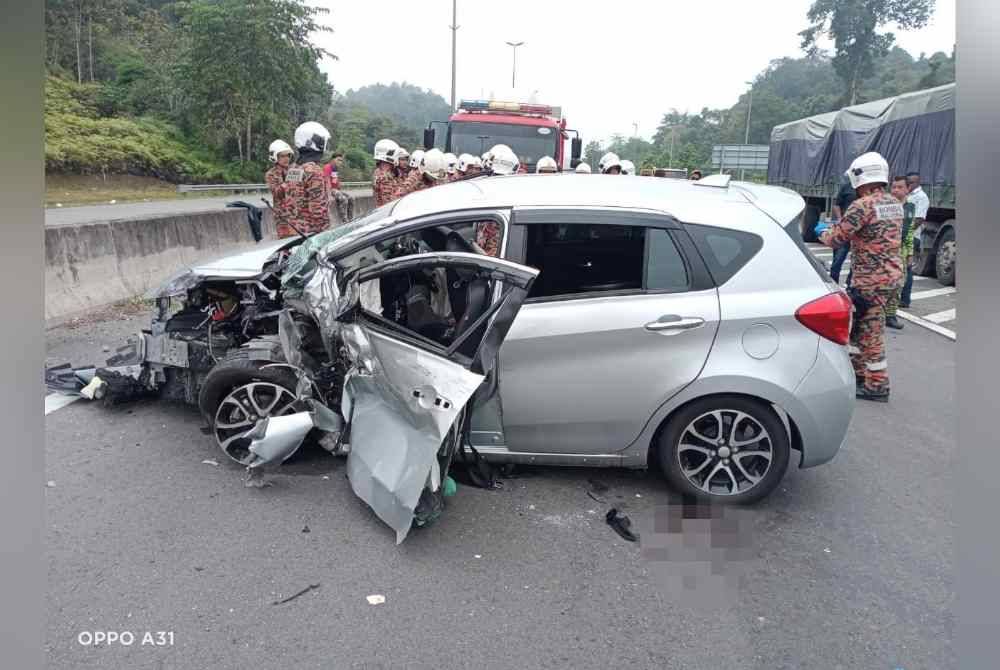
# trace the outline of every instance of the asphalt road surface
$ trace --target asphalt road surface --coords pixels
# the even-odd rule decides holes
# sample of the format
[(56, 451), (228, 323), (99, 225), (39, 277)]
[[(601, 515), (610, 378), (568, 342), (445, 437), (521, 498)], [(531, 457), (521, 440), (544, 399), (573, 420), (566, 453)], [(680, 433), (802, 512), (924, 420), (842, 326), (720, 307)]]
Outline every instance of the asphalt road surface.
[[(403, 545), (349, 489), (343, 461), (309, 449), (284, 466), (267, 489), (244, 489), (241, 468), (224, 460), (194, 409), (149, 400), (109, 411), (82, 399), (62, 407), (46, 402), (46, 467), (48, 604), (47, 652), (49, 668), (587, 668), (768, 669), (948, 669), (958, 667), (953, 642), (953, 470), (955, 447), (954, 341), (929, 330), (911, 327), (888, 335), (892, 398), (888, 405), (859, 402), (847, 441), (833, 463), (809, 470), (791, 470), (771, 498), (748, 510), (716, 512), (715, 526), (687, 519), (680, 534), (665, 521), (674, 502), (658, 474), (617, 470), (533, 468), (505, 480), (501, 491), (460, 486), (437, 525), (412, 533)], [(145, 325), (143, 316), (48, 331), (49, 361), (98, 362), (128, 333)], [(624, 509), (641, 535), (638, 543), (625, 542), (603, 520), (612, 505)], [(81, 632), (130, 631), (134, 644), (80, 645)], [(173, 632), (173, 645), (139, 644), (148, 630), (153, 634)], [(289, 603), (272, 604), (318, 584)]]
[[(270, 195), (266, 193), (236, 193), (223, 197), (212, 197), (202, 198), (195, 196), (181, 199), (144, 202), (128, 202), (113, 204), (93, 205), (45, 209), (45, 226), (60, 226), (103, 221), (140, 219), (166, 215), (209, 211), (226, 208), (227, 203), (241, 200), (262, 207), (266, 207), (261, 201), (261, 196), (271, 200)], [(371, 189), (354, 189), (346, 191), (355, 196), (370, 195)]]

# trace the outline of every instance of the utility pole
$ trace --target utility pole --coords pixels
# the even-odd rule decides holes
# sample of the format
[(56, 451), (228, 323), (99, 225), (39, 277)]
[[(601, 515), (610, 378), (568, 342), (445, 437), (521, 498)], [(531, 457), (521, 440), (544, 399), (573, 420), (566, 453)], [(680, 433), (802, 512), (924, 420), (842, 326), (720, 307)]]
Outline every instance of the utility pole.
[(512, 47), (513, 53), (512, 80), (512, 89), (516, 88), (516, 51), (517, 47), (521, 46), (525, 43), (523, 41), (519, 42), (513, 42), (507, 41), (506, 44)]
[(634, 137), (638, 137), (638, 125), (637, 121), (632, 123), (634, 130), (633, 138)]
[(676, 126), (670, 126), (671, 133), (671, 137), (669, 159), (669, 168), (673, 169), (674, 147), (675, 138), (676, 130)]
[[(749, 81), (745, 82), (749, 87), (749, 94), (748, 109), (746, 127), (745, 140), (744, 144), (749, 145), (750, 122), (752, 109), (753, 82)], [(740, 177), (741, 181), (745, 180), (745, 169), (741, 167), (741, 173)], [(742, 160), (746, 160), (746, 155), (745, 153)]]
[(452, 63), (451, 86), (451, 107), (453, 112), (456, 111), (456, 56), (457, 30), (459, 27), (457, 24), (457, 0), (453, 0), (453, 20), (450, 28), (452, 31)]

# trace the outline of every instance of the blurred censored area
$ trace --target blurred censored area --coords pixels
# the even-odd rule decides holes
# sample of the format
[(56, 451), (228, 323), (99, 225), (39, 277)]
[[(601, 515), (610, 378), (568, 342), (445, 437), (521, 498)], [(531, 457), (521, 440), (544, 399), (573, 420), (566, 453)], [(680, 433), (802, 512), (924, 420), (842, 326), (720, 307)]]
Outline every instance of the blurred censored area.
[(641, 556), (647, 563), (655, 582), (664, 587), (666, 596), (678, 599), (683, 606), (713, 609), (735, 603), (748, 574), (758, 567), (757, 551), (754, 545), (755, 511), (743, 508), (690, 503), (663, 505), (653, 507), (651, 520), (641, 519)]

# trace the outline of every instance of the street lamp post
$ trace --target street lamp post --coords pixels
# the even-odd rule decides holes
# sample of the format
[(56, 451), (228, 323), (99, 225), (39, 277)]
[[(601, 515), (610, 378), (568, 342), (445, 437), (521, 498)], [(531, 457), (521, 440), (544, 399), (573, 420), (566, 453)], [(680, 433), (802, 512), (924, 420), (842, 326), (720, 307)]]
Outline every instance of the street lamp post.
[[(749, 95), (747, 119), (746, 125), (745, 140), (744, 145), (749, 145), (750, 124), (752, 107), (753, 82), (747, 81), (746, 83), (749, 87)], [(741, 167), (741, 181), (745, 180), (745, 169)], [(746, 155), (744, 154), (743, 160), (746, 160)]]
[(449, 27), (453, 33), (452, 38), (452, 62), (451, 85), (451, 102), (452, 112), (456, 111), (456, 54), (457, 30), (459, 27), (457, 24), (457, 0), (453, 0), (453, 16), (452, 25)]
[(519, 42), (515, 42), (507, 41), (506, 44), (512, 47), (513, 55), (512, 78), (512, 89), (516, 88), (516, 48), (523, 45), (525, 43), (523, 41)]

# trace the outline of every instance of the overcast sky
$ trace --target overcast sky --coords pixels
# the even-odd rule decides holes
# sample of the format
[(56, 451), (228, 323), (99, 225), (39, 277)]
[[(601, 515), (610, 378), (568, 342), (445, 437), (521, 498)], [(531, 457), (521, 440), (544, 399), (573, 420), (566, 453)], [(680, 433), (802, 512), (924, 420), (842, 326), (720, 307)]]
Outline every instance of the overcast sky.
[[(797, 33), (804, 28), (810, 0), (736, 0), (572, 2), (565, 0), (458, 0), (457, 98), (474, 98), (510, 92), (512, 61), (509, 41), (526, 43), (517, 49), (517, 89), (538, 92), (538, 102), (561, 106), (571, 128), (578, 129), (585, 141), (604, 140), (615, 133), (631, 136), (636, 122), (639, 136), (650, 139), (663, 114), (672, 108), (697, 112), (704, 107), (728, 107), (735, 103), (749, 81), (775, 58), (802, 56)], [(340, 59), (322, 64), (335, 88), (340, 92), (370, 84), (403, 81), (436, 91), (450, 101), (452, 0), (341, 2), (314, 0), (314, 4), (331, 8), (324, 20), (335, 32), (318, 36), (319, 43)], [(955, 0), (939, 0), (930, 25), (919, 31), (897, 33), (897, 43), (917, 57), (922, 52), (951, 51), (955, 40)], [(409, 45), (404, 51), (394, 46), (403, 40)]]

